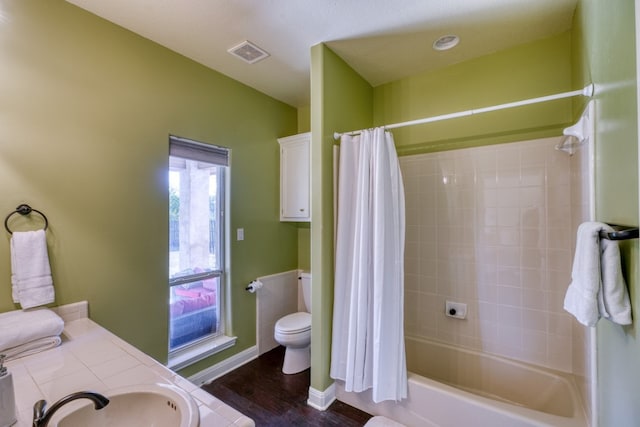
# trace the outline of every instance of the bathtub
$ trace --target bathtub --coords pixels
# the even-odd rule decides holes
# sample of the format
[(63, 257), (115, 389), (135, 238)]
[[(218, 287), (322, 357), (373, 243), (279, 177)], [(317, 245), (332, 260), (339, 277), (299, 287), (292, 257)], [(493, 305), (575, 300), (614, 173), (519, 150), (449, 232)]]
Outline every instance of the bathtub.
[(336, 383), (336, 393), (339, 400), (375, 415), (382, 415), (412, 427), (485, 427), (586, 427), (587, 423), (573, 378), (569, 375), (482, 353), (422, 339), (406, 337), (407, 364), (410, 371), (408, 377), (408, 398), (400, 402), (389, 402), (373, 403), (370, 391), (359, 393), (346, 393), (341, 382)]

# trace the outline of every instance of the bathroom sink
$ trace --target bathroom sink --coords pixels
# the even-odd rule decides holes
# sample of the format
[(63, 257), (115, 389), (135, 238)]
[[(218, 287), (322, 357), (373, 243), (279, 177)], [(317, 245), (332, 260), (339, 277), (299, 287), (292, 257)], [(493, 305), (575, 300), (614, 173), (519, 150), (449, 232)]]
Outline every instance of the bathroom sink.
[(197, 405), (188, 393), (175, 386), (163, 384), (147, 384), (127, 387), (113, 390), (104, 394), (110, 401), (106, 407), (100, 410), (94, 409), (93, 403), (87, 400), (77, 401), (83, 404), (79, 406), (71, 407), (67, 410), (62, 409), (54, 416), (50, 425), (58, 427), (75, 427), (80, 426), (103, 427), (138, 427), (142, 426), (165, 427), (197, 427), (199, 423), (199, 413)]

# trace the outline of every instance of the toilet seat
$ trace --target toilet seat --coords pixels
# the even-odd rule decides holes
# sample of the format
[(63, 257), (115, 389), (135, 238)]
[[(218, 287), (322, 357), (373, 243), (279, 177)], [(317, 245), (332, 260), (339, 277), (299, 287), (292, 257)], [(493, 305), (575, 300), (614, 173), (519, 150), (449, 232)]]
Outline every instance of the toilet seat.
[(278, 333), (287, 335), (288, 334), (297, 334), (311, 330), (311, 314), (304, 312), (297, 312), (283, 317), (276, 322), (275, 328)]

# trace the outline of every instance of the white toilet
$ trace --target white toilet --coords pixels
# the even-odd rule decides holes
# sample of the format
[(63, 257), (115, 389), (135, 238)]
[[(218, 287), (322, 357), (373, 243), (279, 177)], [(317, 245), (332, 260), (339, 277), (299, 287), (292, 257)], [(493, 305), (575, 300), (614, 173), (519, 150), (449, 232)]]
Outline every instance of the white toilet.
[(282, 372), (286, 374), (293, 374), (301, 372), (310, 367), (311, 320), (311, 275), (308, 273), (302, 273), (299, 278), (299, 283), (302, 290), (304, 302), (307, 312), (298, 312), (287, 315), (278, 320), (275, 325), (274, 338), (278, 343), (286, 348)]

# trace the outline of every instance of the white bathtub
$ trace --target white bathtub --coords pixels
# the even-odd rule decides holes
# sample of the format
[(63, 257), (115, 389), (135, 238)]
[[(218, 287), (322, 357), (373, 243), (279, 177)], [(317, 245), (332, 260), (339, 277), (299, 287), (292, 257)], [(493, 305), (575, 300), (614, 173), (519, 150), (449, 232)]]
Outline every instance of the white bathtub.
[(583, 427), (588, 426), (572, 376), (550, 371), (498, 357), (421, 339), (406, 338), (407, 364), (410, 370), (408, 399), (398, 402), (372, 403), (370, 391), (361, 393), (346, 393), (342, 383), (337, 383), (337, 396), (339, 400), (376, 415), (382, 415), (412, 427), (432, 426), (445, 427), (532, 427)]

